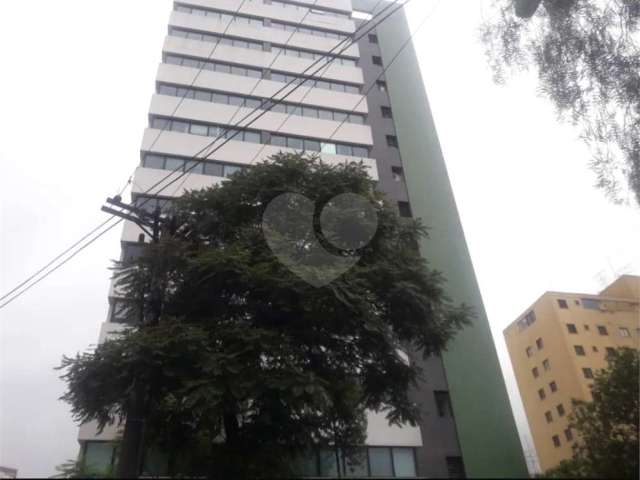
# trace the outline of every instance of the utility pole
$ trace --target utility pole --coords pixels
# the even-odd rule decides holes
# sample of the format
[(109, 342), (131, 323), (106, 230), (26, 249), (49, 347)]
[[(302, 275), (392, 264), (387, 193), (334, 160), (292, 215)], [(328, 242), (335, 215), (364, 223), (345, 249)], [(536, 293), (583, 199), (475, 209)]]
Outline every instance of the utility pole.
[[(117, 472), (118, 478), (137, 478), (140, 474), (143, 466), (144, 454), (144, 438), (145, 422), (149, 393), (148, 386), (143, 384), (136, 379), (126, 409), (126, 416), (124, 432), (120, 450)], [(123, 203), (120, 195), (114, 198), (108, 198), (106, 202), (112, 206), (103, 206), (101, 210), (134, 223), (140, 227), (151, 239), (152, 243), (159, 243), (162, 221), (161, 212), (159, 206), (152, 214), (136, 206)], [(150, 302), (149, 315), (145, 315), (144, 305), (142, 309), (139, 329), (158, 324), (161, 317), (163, 293), (162, 283), (158, 277), (161, 272), (152, 272), (150, 290)]]

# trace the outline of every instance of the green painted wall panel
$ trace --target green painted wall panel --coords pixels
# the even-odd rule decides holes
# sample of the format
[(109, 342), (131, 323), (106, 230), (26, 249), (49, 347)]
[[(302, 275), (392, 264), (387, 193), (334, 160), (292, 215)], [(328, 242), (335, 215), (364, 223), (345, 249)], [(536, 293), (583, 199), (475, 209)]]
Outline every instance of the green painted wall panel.
[[(461, 224), (414, 49), (410, 44), (386, 74), (409, 194), (414, 216), (421, 218), (430, 229), (430, 238), (422, 244), (422, 252), (432, 266), (444, 273), (447, 280), (447, 293), (456, 302), (463, 302), (473, 307), (477, 315), (472, 326), (468, 327), (456, 337), (444, 355), (444, 361), (467, 475), (474, 478), (489, 477), (528, 477), (526, 465), (493, 340)], [(396, 14), (378, 28), (379, 41), (385, 66), (389, 63), (409, 34), (405, 14)]]

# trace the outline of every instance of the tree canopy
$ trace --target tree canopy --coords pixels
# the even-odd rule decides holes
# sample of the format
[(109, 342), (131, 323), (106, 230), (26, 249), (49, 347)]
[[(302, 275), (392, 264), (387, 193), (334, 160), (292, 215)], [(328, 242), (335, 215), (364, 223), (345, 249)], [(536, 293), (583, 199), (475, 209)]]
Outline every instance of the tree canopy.
[(609, 358), (609, 368), (596, 375), (592, 389), (593, 402), (576, 402), (569, 418), (570, 427), (577, 435), (577, 440), (574, 446), (574, 454), (571, 460), (562, 462), (557, 468), (547, 473), (548, 478), (617, 478), (634, 479), (639, 477), (640, 450), (639, 437), (640, 413), (639, 386), (640, 371), (638, 351), (627, 348), (616, 350)]
[[(444, 277), (429, 267), (416, 248), (426, 229), (418, 220), (399, 217), (360, 164), (329, 165), (314, 157), (280, 153), (268, 161), (239, 172), (218, 186), (184, 195), (170, 212), (178, 232), (145, 247), (141, 257), (116, 264), (118, 287), (131, 302), (131, 326), (123, 335), (99, 345), (94, 351), (63, 359), (62, 367), (68, 388), (64, 396), (79, 423), (96, 420), (101, 427), (124, 418), (128, 397), (136, 382), (146, 385), (146, 443), (169, 454), (169, 474), (201, 474), (223, 478), (243, 478), (288, 473), (294, 457), (316, 448), (337, 447), (349, 458), (366, 437), (366, 409), (385, 412), (391, 424), (416, 424), (419, 413), (408, 393), (424, 375), (415, 362), (407, 362), (398, 350), (427, 356), (439, 353), (472, 314), (464, 305), (453, 305), (446, 296)], [(361, 231), (371, 227), (368, 216), (335, 200), (346, 193), (365, 200), (374, 213), (377, 229), (347, 246), (339, 242), (340, 233)], [(289, 255), (308, 270), (338, 269), (332, 282), (312, 282), (302, 271), (293, 272), (271, 248), (284, 243), (294, 250)], [(144, 315), (160, 301), (148, 293), (152, 281), (162, 289), (159, 322), (149, 322)], [(326, 251), (340, 259), (354, 259), (346, 270), (341, 263), (327, 265)], [(303, 197), (316, 204), (306, 225), (295, 215), (309, 212)], [(279, 207), (265, 223), (265, 214), (277, 199)]]
[(583, 139), (590, 145), (593, 154), (590, 165), (597, 176), (597, 186), (603, 189), (610, 198), (617, 202), (626, 201), (627, 191), (640, 205), (640, 57), (639, 40), (640, 2), (634, 0), (517, 0), (514, 6), (513, 0), (494, 0), (492, 17), (482, 27), (482, 37), (496, 81), (504, 83), (509, 73), (530, 69), (537, 71), (540, 93), (552, 101), (561, 117), (581, 127)]

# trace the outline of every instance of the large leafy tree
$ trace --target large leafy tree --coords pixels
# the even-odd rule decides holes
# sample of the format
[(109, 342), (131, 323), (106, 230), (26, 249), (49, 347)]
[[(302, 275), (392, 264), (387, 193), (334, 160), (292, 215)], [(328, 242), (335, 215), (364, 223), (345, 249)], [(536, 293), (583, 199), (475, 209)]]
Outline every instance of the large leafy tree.
[[(69, 386), (63, 398), (71, 404), (76, 419), (81, 422), (96, 420), (101, 427), (120, 420), (127, 414), (127, 402), (136, 385), (145, 385), (145, 441), (169, 454), (169, 473), (241, 478), (288, 473), (294, 457), (315, 448), (339, 447), (344, 455), (357, 461), (355, 446), (363, 443), (366, 430), (366, 409), (386, 412), (389, 422), (416, 424), (419, 412), (408, 393), (423, 376), (418, 362), (407, 362), (400, 351), (429, 356), (446, 348), (447, 341), (465, 324), (471, 312), (464, 306), (453, 306), (444, 293), (444, 278), (429, 267), (418, 253), (417, 244), (426, 231), (419, 221), (399, 217), (393, 207), (384, 200), (361, 164), (329, 165), (314, 157), (282, 154), (237, 174), (222, 185), (185, 195), (172, 210), (174, 235), (165, 232), (159, 243), (146, 246), (141, 257), (117, 265), (118, 286), (132, 303), (132, 326), (126, 333), (97, 347), (94, 351), (63, 360), (64, 378)], [(343, 194), (355, 195), (370, 207), (378, 228), (359, 239), (361, 233), (371, 229), (372, 218), (356, 203), (336, 201)], [(295, 274), (284, 263), (300, 265)], [(159, 313), (157, 320), (147, 318), (150, 311)], [(283, 264), (283, 252), (288, 248), (290, 254)]]
[(593, 402), (577, 402), (570, 417), (570, 427), (576, 433), (578, 438), (574, 446), (574, 455), (572, 459), (561, 463), (557, 468), (547, 473), (548, 478), (614, 478), (637, 479), (640, 473), (639, 466), (640, 445), (639, 440), (640, 410), (639, 389), (640, 373), (638, 351), (626, 348), (619, 350), (610, 356), (608, 369), (597, 374), (592, 389)]
[(482, 35), (489, 61), (498, 82), (504, 82), (509, 73), (529, 69), (537, 71), (540, 92), (552, 101), (561, 117), (573, 122), (581, 128), (583, 137), (591, 147), (593, 154), (590, 164), (597, 176), (597, 184), (616, 202), (626, 201), (628, 190), (640, 204), (640, 50), (639, 39), (640, 3), (636, 0), (510, 0), (494, 0), (492, 17), (482, 26)]

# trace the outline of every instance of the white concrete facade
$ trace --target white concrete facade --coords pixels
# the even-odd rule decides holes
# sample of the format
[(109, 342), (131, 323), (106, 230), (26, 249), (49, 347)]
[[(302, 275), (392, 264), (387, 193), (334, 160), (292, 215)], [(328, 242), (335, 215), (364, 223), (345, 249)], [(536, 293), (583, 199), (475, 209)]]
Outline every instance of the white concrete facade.
[[(306, 15), (303, 26), (350, 35), (356, 30), (352, 19), (332, 15), (331, 11), (351, 15), (351, 0), (299, 0), (288, 6), (263, 0), (248, 0), (240, 11), (244, 15), (266, 20), (263, 27), (238, 23), (229, 28), (227, 35), (264, 43), (263, 51), (220, 44), (212, 55), (213, 43), (167, 35), (163, 47), (163, 53), (260, 69), (264, 73), (258, 78), (161, 63), (158, 68), (156, 82), (182, 87), (190, 87), (241, 95), (269, 98), (286, 84), (270, 79), (270, 70), (299, 75), (314, 61), (269, 52), (269, 44), (284, 45), (316, 52), (327, 52), (339, 42), (335, 39), (274, 29), (268, 26), (268, 20), (297, 24)], [(219, 150), (207, 156), (207, 160), (247, 167), (280, 151), (292, 150), (268, 144), (269, 135), (274, 134), (308, 138), (322, 142), (339, 143), (367, 148), (374, 144), (370, 125), (327, 120), (269, 112), (248, 128), (262, 132), (261, 144), (232, 140)], [(237, 128), (235, 122), (251, 113), (253, 109), (190, 99), (154, 94), (151, 99), (149, 111), (150, 117), (154, 116)], [(188, 190), (205, 188), (224, 181), (223, 177), (194, 174), (187, 175), (159, 193), (161, 188), (181, 174), (170, 170), (145, 167), (141, 165), (134, 174), (132, 196), (158, 194), (164, 198), (179, 196)], [(215, 138), (171, 131), (162, 131), (150, 126), (142, 133), (141, 156), (152, 154), (203, 159), (198, 153), (210, 144)], [(368, 115), (367, 101), (359, 94), (303, 86), (285, 100), (289, 103)], [(421, 447), (423, 443), (419, 427), (390, 427), (382, 414), (370, 413), (367, 445), (379, 447)], [(228, 26), (225, 22), (204, 16), (174, 11), (170, 18), (170, 26), (221, 35)], [(356, 66), (332, 64), (313, 77), (360, 86), (364, 83), (363, 72)], [(179, 0), (176, 4), (210, 9), (234, 14), (242, 0)], [(95, 424), (82, 425), (79, 442), (114, 440), (119, 429), (114, 425), (98, 435)], [(321, 158), (330, 163), (361, 161), (368, 167), (372, 179), (379, 179), (376, 159), (321, 153)], [(130, 222), (124, 222), (122, 243), (137, 243), (142, 230)], [(122, 330), (122, 326), (108, 321), (103, 325), (100, 342)], [(355, 44), (345, 51), (344, 56), (358, 60), (360, 53)], [(314, 9), (310, 12), (301, 4), (307, 4)], [(116, 290), (112, 287), (110, 294), (115, 296)]]

